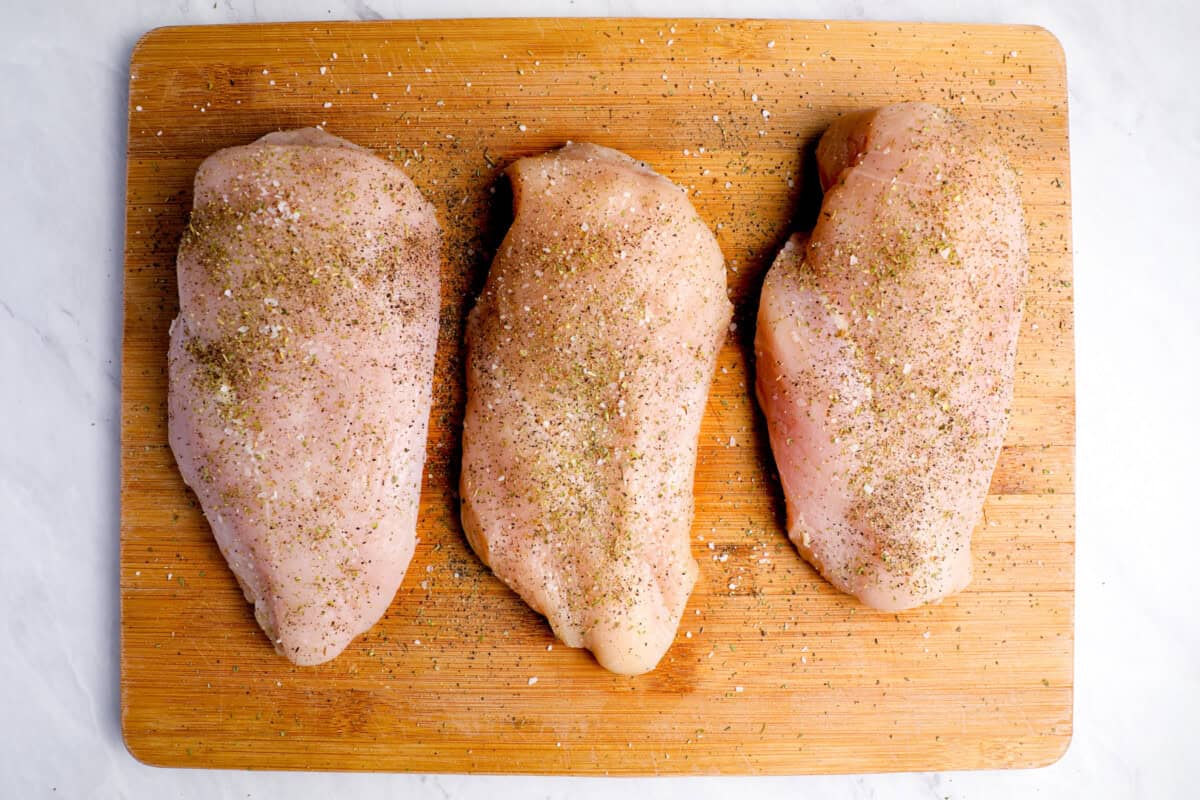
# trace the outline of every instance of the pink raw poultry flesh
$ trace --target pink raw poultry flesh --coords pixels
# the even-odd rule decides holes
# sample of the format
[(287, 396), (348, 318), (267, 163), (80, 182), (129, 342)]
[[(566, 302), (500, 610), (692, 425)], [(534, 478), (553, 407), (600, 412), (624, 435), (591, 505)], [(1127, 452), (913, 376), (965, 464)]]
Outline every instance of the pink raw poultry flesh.
[(1028, 267), (1026, 232), (1016, 178), (998, 149), (980, 132), (930, 105), (904, 104), (845, 116), (827, 129), (816, 152), (825, 198), (812, 236), (794, 235), (771, 267), (762, 290), (756, 338), (757, 389), (787, 502), (789, 535), (802, 554), (835, 586), (878, 609), (899, 610), (938, 600), (964, 588), (971, 579), (970, 534), (978, 522), (1007, 425), (1013, 387), (1015, 353)]
[(177, 257), (181, 315), (172, 323), (169, 356), (169, 439), (184, 480), (196, 493), (218, 544), (276, 650), (298, 665), (329, 661), (381, 617), (396, 592), (412, 556), (428, 420), (439, 308), (439, 233), (433, 210), (404, 172), (358, 147), (315, 128), (267, 135), (251, 145), (221, 150), (202, 163), (196, 175), (194, 208)]
[(654, 668), (670, 645), (699, 571), (689, 546), (699, 429), (718, 352), (731, 318), (722, 254), (714, 237), (676, 186), (622, 153), (595, 145), (575, 144), (542, 156), (520, 160), (510, 168), (516, 214), (467, 325), (468, 365), (461, 487), (463, 525), (473, 547), (494, 572), (547, 620), (566, 645), (590, 648), (601, 665), (615, 672), (635, 675)]

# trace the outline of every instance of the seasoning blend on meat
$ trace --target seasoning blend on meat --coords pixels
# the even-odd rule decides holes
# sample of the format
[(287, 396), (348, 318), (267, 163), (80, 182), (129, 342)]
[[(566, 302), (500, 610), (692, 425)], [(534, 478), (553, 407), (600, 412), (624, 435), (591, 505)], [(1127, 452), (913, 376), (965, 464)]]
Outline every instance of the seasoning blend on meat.
[(621, 152), (588, 144), (569, 144), (558, 151), (518, 161), (509, 169), (516, 217), (493, 262), (486, 285), (467, 322), (467, 390), (461, 483), (462, 519), (469, 542), (485, 563), (550, 623), (557, 636), (570, 646), (590, 648), (602, 666), (616, 673), (639, 674), (654, 668), (671, 644), (699, 570), (689, 546), (698, 435), (717, 355), (731, 319), (723, 258), (715, 239), (678, 187)]
[(402, 171), (359, 147), (315, 128), (267, 135), (250, 145), (221, 150), (204, 161), (196, 175), (194, 208), (177, 257), (181, 315), (172, 323), (169, 353), (169, 440), (185, 482), (195, 490), (219, 546), (276, 650), (296, 664), (309, 665), (331, 660), (382, 616), (399, 586), (414, 551), (416, 521), (430, 405), (439, 309), (440, 235), (432, 207)]
[(1013, 389), (1015, 352), (1028, 270), (1027, 240), (1017, 182), (1003, 155), (983, 134), (934, 105), (903, 104), (846, 116), (830, 126), (818, 145), (817, 158), (825, 199), (812, 236), (793, 235), (770, 269), (763, 286), (756, 334), (757, 394), (765, 414), (788, 508), (788, 534), (803, 555), (836, 587), (879, 609), (900, 610), (941, 599), (964, 588), (971, 579), (970, 535), (978, 522), (1007, 426)]

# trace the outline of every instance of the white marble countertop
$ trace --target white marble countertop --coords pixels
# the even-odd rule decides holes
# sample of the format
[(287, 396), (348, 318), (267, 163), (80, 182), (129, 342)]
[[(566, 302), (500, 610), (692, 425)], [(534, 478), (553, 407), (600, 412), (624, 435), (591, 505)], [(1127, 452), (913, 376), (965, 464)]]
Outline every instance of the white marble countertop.
[(172, 2), (64, 0), (60, 2), (6, 2), (0, 10), (0, 229), (9, 258), (0, 274), (0, 420), (0, 527), (8, 541), (0, 565), (4, 645), (0, 668), (0, 795), (16, 798), (448, 797), (453, 796), (588, 798), (623, 792), (645, 797), (868, 798), (1195, 797), (1194, 732), (1200, 720), (1200, 633), (1192, 584), (1200, 554), (1200, 521), (1186, 506), (1196, 491), (1200, 378), (1200, 262), (1194, 236), (1200, 209), (1200, 106), (1192, 80), (1200, 71), (1200, 7), (1171, 0), (1076, 0), (1072, 2), (908, 0), (879, 7), (887, 19), (1041, 24), (1060, 36), (1069, 68), (1077, 315), (1078, 417), (1077, 622), (1075, 739), (1063, 760), (1035, 771), (817, 777), (614, 780), (522, 777), (259, 773), (152, 769), (133, 760), (120, 741), (118, 687), (118, 419), (127, 63), (133, 42), (146, 29), (166, 24), (427, 16), (522, 15), (780, 16), (781, 11), (818, 18), (869, 18), (857, 0), (829, 0), (788, 7), (768, 1), (519, 0), (504, 7), (452, 0), (424, 4), (399, 0), (179, 0)]

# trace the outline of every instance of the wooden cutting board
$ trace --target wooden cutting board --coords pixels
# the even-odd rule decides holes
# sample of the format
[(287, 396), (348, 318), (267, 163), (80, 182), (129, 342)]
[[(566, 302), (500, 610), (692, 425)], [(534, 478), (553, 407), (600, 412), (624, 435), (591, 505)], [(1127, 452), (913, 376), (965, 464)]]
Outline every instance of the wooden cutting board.
[[(595, 774), (796, 773), (1026, 767), (1049, 763), (1065, 752), (1072, 726), (1074, 479), (1073, 303), (1065, 65), (1059, 42), (1039, 28), (787, 21), (542, 19), (266, 25), (160, 29), (145, 35), (133, 52), (130, 77), (122, 419), (121, 680), (124, 737), (133, 755), (148, 763), (174, 766)], [(446, 237), (438, 369), (416, 557), (387, 616), (331, 664), (299, 669), (273, 654), (176, 469), (166, 438), (166, 349), (169, 323), (178, 310), (173, 256), (190, 207), (192, 174), (205, 155), (279, 129), (320, 124), (403, 165), (437, 207)], [(634, 679), (607, 674), (587, 653), (556, 645), (547, 625), (479, 564), (464, 542), (455, 493), (462, 409), (462, 323), (510, 216), (500, 170), (515, 159), (568, 141), (587, 140), (623, 149), (684, 186), (724, 248), (738, 322), (722, 352), (700, 442), (693, 546), (703, 572), (671, 651), (656, 671)], [(810, 226), (819, 198), (812, 161), (814, 139), (841, 112), (903, 100), (932, 100), (995, 131), (1021, 175), (1031, 240), (1032, 278), (1021, 340), (1013, 421), (973, 546), (976, 579), (967, 591), (939, 605), (900, 614), (878, 613), (833, 590), (802, 562), (783, 534), (783, 507), (761, 418), (752, 402), (751, 344), (757, 295), (765, 269), (791, 230)]]

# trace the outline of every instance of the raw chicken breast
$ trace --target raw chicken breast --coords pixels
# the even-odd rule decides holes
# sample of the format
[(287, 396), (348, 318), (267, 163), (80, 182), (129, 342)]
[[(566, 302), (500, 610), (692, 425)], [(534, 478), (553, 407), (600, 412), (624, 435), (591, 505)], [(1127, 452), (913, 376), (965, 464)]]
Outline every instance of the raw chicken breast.
[(203, 162), (196, 175), (194, 208), (177, 257), (181, 314), (172, 324), (169, 357), (169, 439), (184, 480), (196, 493), (218, 544), (276, 650), (298, 665), (329, 661), (382, 616), (400, 584), (415, 547), (415, 528), (427, 429), (439, 308), (439, 233), (433, 210), (404, 173), (363, 149), (316, 129), (269, 134), (251, 145), (221, 150)]
[(461, 489), (463, 524), (471, 545), (494, 572), (549, 621), (557, 636), (570, 646), (590, 648), (601, 665), (616, 673), (637, 674), (653, 669), (670, 645), (699, 570), (689, 548), (698, 435), (716, 357), (731, 318), (722, 254), (712, 234), (677, 187), (621, 152), (587, 144), (570, 144), (556, 152), (516, 162), (510, 169), (516, 217), (493, 263), (485, 288), (467, 324), (468, 367)]
[(811, 238), (793, 236), (770, 269), (762, 291), (756, 340), (758, 398), (764, 410), (788, 508), (788, 533), (800, 551), (834, 586), (879, 609), (897, 610), (939, 600), (965, 587), (971, 579), (970, 535), (978, 521), (1007, 426), (1028, 258), (1023, 213), (1015, 177), (1001, 153), (980, 133), (932, 105), (906, 104), (845, 116), (830, 127), (819, 144), (817, 157), (825, 199)]

